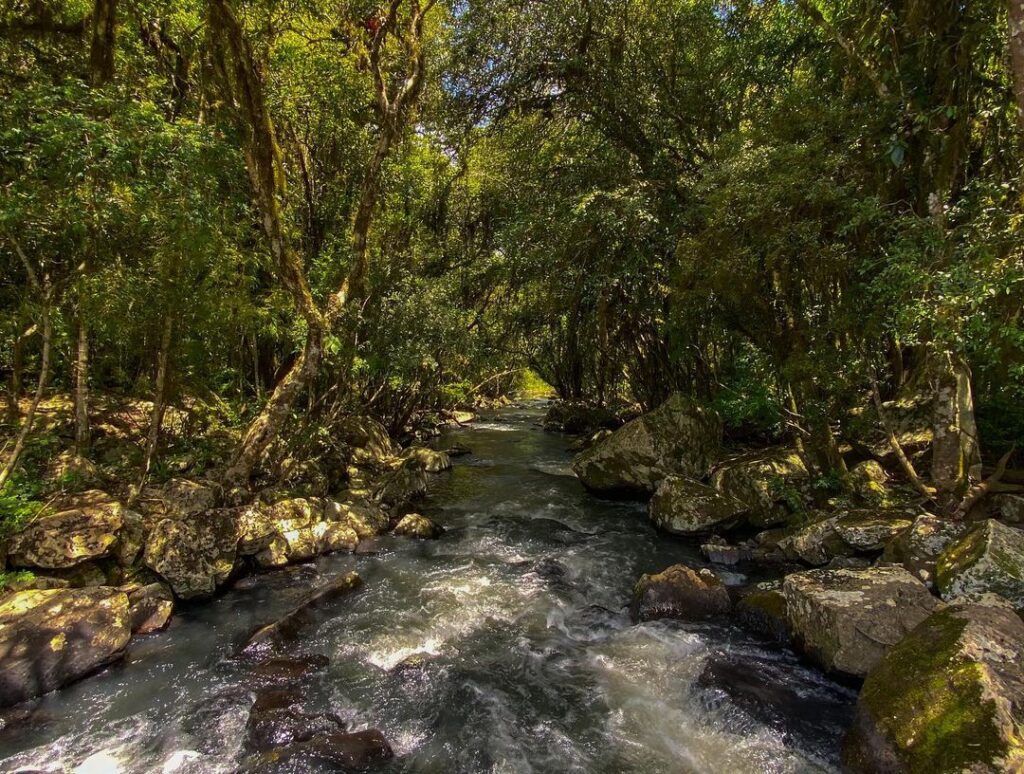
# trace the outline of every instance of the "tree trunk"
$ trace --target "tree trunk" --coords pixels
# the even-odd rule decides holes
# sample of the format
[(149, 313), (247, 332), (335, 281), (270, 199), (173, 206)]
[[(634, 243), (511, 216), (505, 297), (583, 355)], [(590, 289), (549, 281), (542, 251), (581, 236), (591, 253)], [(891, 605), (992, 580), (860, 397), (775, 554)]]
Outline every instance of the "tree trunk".
[(47, 280), (46, 288), (43, 294), (41, 317), (42, 345), (40, 372), (36, 390), (33, 400), (26, 414), (14, 446), (0, 474), (0, 491), (4, 487), (16, 468), (34, 424), (35, 417), (42, 399), (49, 377), (52, 336), (51, 313), (52, 291)]
[[(90, 442), (90, 434), (88, 409), (89, 395), (88, 380), (89, 358), (89, 345), (88, 328), (83, 310), (79, 307), (78, 316), (77, 354), (74, 371), (75, 377), (75, 451), (77, 456), (82, 457), (87, 453)], [(81, 308), (81, 298), (79, 304)]]
[(141, 492), (148, 477), (159, 439), (166, 406), (166, 386), (169, 367), (173, 328), (173, 317), (169, 312), (164, 319), (158, 356), (153, 408), (151, 412), (149, 429), (142, 470), (136, 492)]
[(934, 399), (932, 459), (932, 480), (943, 502), (963, 497), (972, 482), (981, 479), (981, 462), (977, 434), (969, 369), (963, 360), (949, 352), (936, 354), (932, 359), (932, 380)]
[(90, 78), (93, 86), (101, 86), (112, 81), (114, 74), (114, 55), (117, 0), (95, 0), (92, 22), (92, 35), (90, 53)]
[(1009, 45), (1011, 61), (1011, 67), (1019, 121), (1023, 132), (1024, 130), (1024, 0), (1008, 0), (1009, 18)]
[(311, 331), (308, 335), (303, 351), (288, 371), (276, 386), (261, 412), (249, 425), (231, 466), (223, 477), (229, 486), (241, 486), (247, 483), (269, 445), (280, 433), (289, 418), (292, 408), (299, 397), (313, 382), (318, 372), (322, 354), (322, 339), (318, 332)]
[(24, 344), (30, 334), (34, 330), (34, 326), (30, 328), (28, 319), (26, 319), (24, 306), (21, 306), (16, 334), (12, 348), (12, 369), (10, 383), (10, 402), (8, 406), (8, 420), (13, 423), (19, 419), (21, 414), (19, 401), (23, 390), (24, 356)]

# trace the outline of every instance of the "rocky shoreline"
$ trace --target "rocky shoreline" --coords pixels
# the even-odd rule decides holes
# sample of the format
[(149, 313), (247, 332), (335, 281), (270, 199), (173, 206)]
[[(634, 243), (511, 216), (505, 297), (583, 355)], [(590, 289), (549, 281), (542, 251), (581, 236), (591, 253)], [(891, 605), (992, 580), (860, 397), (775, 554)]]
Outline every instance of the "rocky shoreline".
[[(667, 533), (698, 542), (711, 568), (671, 567), (638, 580), (630, 608), (636, 622), (661, 618), (699, 621), (726, 615), (769, 638), (785, 642), (826, 673), (860, 688), (856, 718), (841, 752), (844, 769), (851, 772), (1003, 772), (1024, 770), (1024, 622), (1020, 616), (1024, 605), (1024, 497), (995, 495), (960, 519), (939, 516), (892, 482), (884, 454), (866, 455), (850, 471), (850, 494), (823, 501), (797, 449), (778, 447), (729, 454), (723, 447), (721, 424), (713, 413), (677, 395), (655, 410), (610, 431), (605, 409), (565, 404), (550, 413), (545, 428), (594, 433), (580, 442), (573, 467), (583, 484), (597, 495), (648, 499), (651, 523)], [(775, 579), (737, 588), (722, 581), (737, 568)]]

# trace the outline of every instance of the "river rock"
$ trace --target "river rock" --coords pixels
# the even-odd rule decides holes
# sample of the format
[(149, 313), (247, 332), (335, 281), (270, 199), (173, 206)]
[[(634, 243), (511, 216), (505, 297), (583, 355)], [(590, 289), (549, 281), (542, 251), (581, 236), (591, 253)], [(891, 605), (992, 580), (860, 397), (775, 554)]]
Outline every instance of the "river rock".
[(209, 596), (231, 576), (237, 556), (236, 548), (238, 539), (236, 514), (230, 510), (207, 512), (192, 520), (161, 519), (150, 532), (145, 546), (144, 564), (169, 583), (176, 596), (187, 599)]
[(327, 521), (344, 524), (353, 530), (360, 539), (371, 538), (386, 532), (389, 526), (389, 517), (376, 502), (358, 498), (344, 502), (328, 501), (324, 514)]
[(73, 590), (39, 590), (19, 592), (4, 600), (0, 605), (0, 706), (8, 706), (62, 687), (119, 659), (131, 636), (128, 596), (112, 588)]
[(66, 569), (87, 561), (103, 558), (112, 554), (123, 526), (125, 510), (122, 505), (104, 493), (97, 491), (84, 496), (76, 507), (40, 517), (11, 539), (8, 550), (8, 561), (12, 566), (48, 569)]
[(302, 760), (333, 767), (341, 771), (365, 771), (383, 766), (395, 756), (385, 736), (379, 730), (366, 730), (354, 733), (339, 733), (327, 734), (274, 751), (265, 756), (261, 766), (256, 771), (277, 771), (278, 767), (293, 760)]
[(702, 534), (735, 526), (746, 509), (740, 502), (719, 492), (713, 488), (680, 476), (668, 476), (658, 487), (649, 505), (649, 517), (656, 526), (672, 534), (687, 536)]
[(622, 424), (614, 412), (607, 408), (577, 401), (555, 401), (546, 412), (542, 425), (546, 431), (553, 432), (561, 432), (569, 434), (590, 436), (602, 429), (614, 430)]
[(795, 641), (808, 656), (826, 670), (863, 678), (879, 662), (888, 650), (941, 605), (922, 584), (901, 567), (879, 567), (865, 570), (811, 570), (787, 576), (783, 584), (788, 617)]
[(973, 605), (955, 605), (932, 615), (895, 646), (868, 675), (858, 700), (857, 719), (844, 744), (843, 757), (844, 770), (858, 774), (881, 772), (1024, 772), (1024, 669), (1024, 622), (1008, 608)]
[(423, 497), (426, 493), (428, 484), (426, 472), (418, 465), (406, 463), (386, 474), (373, 489), (373, 499), (386, 508), (395, 509), (400, 509)]
[(777, 541), (777, 545), (787, 559), (818, 567), (826, 565), (836, 558), (851, 554), (853, 550), (841, 539), (836, 528), (838, 517), (817, 519)]
[(786, 597), (777, 583), (761, 584), (742, 596), (736, 606), (736, 612), (739, 622), (750, 630), (757, 632), (777, 641), (785, 643), (790, 641), (791, 635), (787, 612)]
[(361, 587), (362, 579), (357, 573), (353, 572), (338, 577), (307, 595), (297, 606), (279, 619), (258, 629), (248, 640), (241, 651), (245, 656), (262, 655), (275, 648), (287, 645), (295, 640), (300, 631), (312, 622), (318, 609)]
[(322, 554), (341, 552), (355, 552), (360, 540), (359, 535), (348, 524), (333, 522), (320, 522), (313, 526), (312, 531), (316, 544), (316, 552)]
[(441, 536), (444, 531), (442, 527), (431, 520), (419, 514), (412, 513), (405, 516), (399, 521), (393, 531), (394, 535), (422, 539), (435, 539)]
[(663, 479), (673, 473), (697, 479), (705, 476), (719, 454), (722, 440), (722, 425), (717, 413), (698, 406), (680, 394), (675, 394), (657, 409), (632, 421), (577, 456), (573, 463), (573, 470), (588, 489), (602, 494), (651, 495)]
[(258, 685), (266, 687), (271, 686), (286, 687), (294, 684), (309, 676), (325, 669), (329, 663), (329, 659), (325, 656), (317, 654), (306, 656), (274, 657), (268, 658), (258, 663), (253, 669), (253, 676)]
[(929, 586), (933, 585), (936, 565), (939, 557), (949, 546), (963, 537), (970, 527), (962, 522), (925, 513), (917, 516), (910, 528), (888, 544), (883, 554), (883, 559), (888, 562), (901, 564), (910, 572)]
[(634, 590), (631, 612), (634, 622), (648, 621), (663, 618), (672, 618), (682, 620), (701, 620), (728, 612), (731, 608), (730, 596), (724, 584), (711, 570), (703, 569), (698, 571), (683, 565), (675, 565), (658, 574), (642, 576)]
[(939, 557), (936, 568), (937, 586), (943, 598), (972, 597), (987, 593), (999, 594), (1019, 609), (1024, 608), (1024, 532), (994, 520), (987, 520), (976, 527), (962, 539), (945, 550)]
[(402, 452), (401, 458), (409, 465), (418, 466), (426, 472), (434, 474), (443, 472), (451, 469), (452, 465), (449, 455), (445, 452), (438, 451), (424, 447), (411, 447)]
[(317, 736), (345, 731), (344, 722), (335, 716), (324, 714), (309, 715), (302, 711), (302, 692), (292, 689), (267, 689), (259, 692), (250, 711), (246, 726), (246, 747), (257, 752), (265, 752), (299, 742), (307, 741)]
[(792, 489), (809, 478), (809, 473), (803, 461), (794, 449), (776, 448), (743, 455), (730, 459), (717, 467), (711, 478), (711, 485), (722, 494), (738, 500), (748, 508), (750, 521), (757, 526), (770, 526), (785, 523), (789, 517), (787, 511), (779, 505), (787, 496), (786, 488)]
[(128, 590), (129, 610), (131, 625), (131, 631), (133, 635), (143, 635), (162, 630), (168, 625), (173, 611), (173, 594), (169, 588), (161, 583), (155, 583)]
[(846, 544), (859, 553), (880, 553), (892, 541), (913, 527), (913, 515), (901, 510), (891, 509), (860, 509), (849, 511), (835, 520), (835, 531)]

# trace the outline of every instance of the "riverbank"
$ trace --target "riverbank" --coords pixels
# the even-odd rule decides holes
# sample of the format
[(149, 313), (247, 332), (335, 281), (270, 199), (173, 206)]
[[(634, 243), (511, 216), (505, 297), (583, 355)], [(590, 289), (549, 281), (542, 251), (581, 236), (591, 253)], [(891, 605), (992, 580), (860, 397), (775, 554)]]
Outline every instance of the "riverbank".
[(291, 653), (327, 656), (329, 663), (297, 681), (306, 714), (338, 714), (349, 730), (380, 729), (394, 748), (396, 771), (479, 771), (502, 765), (548, 771), (678, 771), (681, 766), (703, 771), (827, 771), (837, 766), (839, 742), (852, 716), (854, 694), (801, 663), (793, 653), (726, 620), (692, 623), (662, 621), (633, 626), (627, 609), (635, 578), (675, 563), (705, 564), (693, 543), (662, 537), (648, 521), (640, 504), (600, 500), (586, 493), (571, 472), (567, 437), (541, 431), (542, 406), (533, 405), (486, 416), (469, 427), (446, 431), (438, 443), (464, 445), (474, 453), (455, 459), (453, 471), (433, 477), (421, 511), (447, 529), (438, 541), (410, 541), (389, 536), (376, 538), (374, 554), (337, 554), (247, 580), (210, 601), (180, 607), (166, 632), (135, 641), (124, 664), (42, 699), (25, 722), (0, 736), (3, 766), (58, 770), (92, 761), (114, 771), (229, 771), (252, 756), (242, 745), (256, 692), (252, 666), (235, 654), (252, 631), (291, 610), (309, 591), (353, 570), (363, 578), (363, 588), (319, 611)]

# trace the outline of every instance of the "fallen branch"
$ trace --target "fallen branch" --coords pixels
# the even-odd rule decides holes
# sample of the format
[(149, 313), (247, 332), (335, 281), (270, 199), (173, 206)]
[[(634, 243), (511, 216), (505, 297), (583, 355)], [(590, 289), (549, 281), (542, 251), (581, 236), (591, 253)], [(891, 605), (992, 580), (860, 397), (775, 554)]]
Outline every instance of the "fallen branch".
[(872, 374), (871, 381), (873, 402), (886, 435), (889, 446), (897, 458), (904, 473), (915, 488), (926, 500), (933, 501), (937, 493), (936, 490), (926, 485), (917, 472), (912, 463), (905, 453), (895, 433), (885, 410), (876, 378)]
[(970, 488), (955, 512), (954, 517), (961, 520), (984, 498), (990, 494), (1005, 474), (1009, 461), (1016, 449), (1014, 445), (999, 461), (994, 472), (990, 477)]

